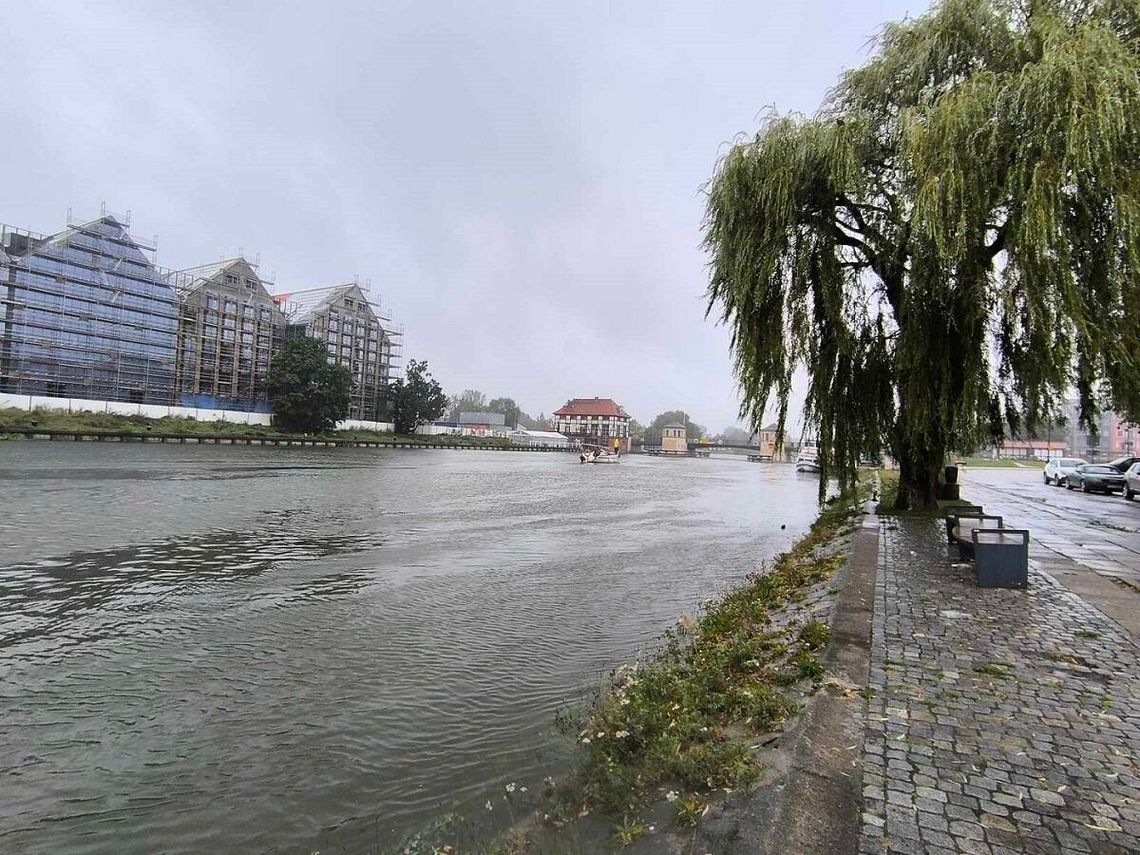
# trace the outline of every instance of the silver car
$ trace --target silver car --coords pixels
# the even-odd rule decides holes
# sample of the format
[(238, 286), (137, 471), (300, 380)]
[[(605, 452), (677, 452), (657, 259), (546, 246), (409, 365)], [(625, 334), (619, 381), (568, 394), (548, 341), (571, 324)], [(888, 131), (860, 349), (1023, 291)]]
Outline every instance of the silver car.
[(1124, 489), (1123, 494), (1126, 499), (1130, 500), (1140, 493), (1140, 462), (1136, 462), (1124, 473)]
[(1065, 483), (1069, 475), (1073, 473), (1079, 466), (1086, 465), (1087, 461), (1077, 458), (1051, 458), (1046, 464), (1044, 470), (1044, 481), (1047, 485), (1051, 483), (1059, 487)]

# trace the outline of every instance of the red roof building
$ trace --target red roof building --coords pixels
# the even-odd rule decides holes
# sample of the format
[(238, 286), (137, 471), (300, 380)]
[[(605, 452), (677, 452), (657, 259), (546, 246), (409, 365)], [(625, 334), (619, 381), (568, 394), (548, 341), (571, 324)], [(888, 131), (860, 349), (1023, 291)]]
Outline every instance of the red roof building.
[(614, 400), (607, 398), (571, 399), (553, 413), (554, 425), (557, 432), (584, 443), (602, 445), (608, 448), (617, 447), (624, 451), (629, 451), (629, 415)]

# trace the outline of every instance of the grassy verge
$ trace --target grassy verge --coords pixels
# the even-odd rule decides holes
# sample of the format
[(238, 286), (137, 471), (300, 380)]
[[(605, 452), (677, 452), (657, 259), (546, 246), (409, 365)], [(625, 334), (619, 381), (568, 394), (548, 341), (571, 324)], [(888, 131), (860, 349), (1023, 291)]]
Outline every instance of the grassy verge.
[(957, 465), (978, 468), (1040, 468), (1044, 466), (1044, 461), (1031, 460), (995, 459), (979, 457), (969, 457), (957, 460)]
[(638, 811), (654, 798), (653, 788), (673, 787), (677, 825), (694, 825), (711, 789), (744, 787), (758, 778), (760, 767), (754, 752), (755, 738), (797, 712), (797, 704), (784, 690), (802, 680), (817, 680), (824, 672), (815, 654), (830, 641), (830, 628), (819, 621), (773, 621), (775, 614), (792, 608), (840, 568), (845, 556), (829, 546), (850, 529), (859, 504), (844, 502), (827, 507), (800, 542), (749, 578), (747, 584), (706, 605), (700, 618), (667, 634), (665, 647), (634, 667), (620, 670), (592, 707), (563, 723), (575, 733), (586, 754), (574, 772), (548, 792), (548, 815), (555, 824), (568, 823), (584, 812), (598, 810), (622, 819), (616, 832), (621, 841), (636, 836)]
[[(303, 436), (279, 430), (271, 426), (241, 424), (224, 421), (201, 421), (191, 418), (174, 417), (154, 418), (95, 413), (83, 411), (71, 413), (57, 410), (39, 409), (29, 411), (15, 408), (0, 408), (0, 431), (33, 429), (125, 434), (136, 436), (205, 436), (299, 438)], [(409, 436), (366, 430), (342, 430), (303, 435), (313, 438), (441, 445), (474, 445), (507, 446), (510, 441), (500, 438), (437, 436)]]

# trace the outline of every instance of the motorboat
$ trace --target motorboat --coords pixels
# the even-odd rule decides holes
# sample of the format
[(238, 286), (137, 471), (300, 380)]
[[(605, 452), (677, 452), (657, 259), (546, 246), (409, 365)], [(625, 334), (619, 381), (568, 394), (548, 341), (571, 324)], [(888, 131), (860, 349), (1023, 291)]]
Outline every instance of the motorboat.
[(611, 451), (603, 447), (594, 445), (588, 445), (583, 447), (580, 457), (580, 462), (584, 464), (589, 463), (595, 463), (614, 464), (619, 462), (620, 453), (616, 451)]
[(821, 472), (818, 460), (818, 448), (810, 446), (805, 446), (801, 451), (795, 462), (795, 467), (798, 472), (817, 473)]

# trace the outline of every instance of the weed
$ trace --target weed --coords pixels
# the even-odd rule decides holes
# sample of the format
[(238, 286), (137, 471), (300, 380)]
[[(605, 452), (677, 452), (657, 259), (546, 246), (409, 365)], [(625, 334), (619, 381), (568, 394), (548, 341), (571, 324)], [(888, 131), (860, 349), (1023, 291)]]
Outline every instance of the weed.
[(803, 626), (799, 634), (799, 641), (809, 649), (819, 649), (825, 647), (830, 641), (832, 633), (830, 628), (827, 624), (817, 620), (811, 620)]
[(709, 810), (709, 804), (703, 801), (695, 794), (690, 794), (677, 804), (675, 819), (676, 824), (683, 827), (694, 828), (699, 824), (700, 820)]
[(1089, 640), (1094, 640), (1099, 639), (1099, 634), (1095, 632), (1083, 630), (1076, 633), (1076, 637), (1079, 638)]
[(792, 661), (792, 663), (800, 677), (816, 680), (823, 676), (824, 672), (824, 668), (817, 658), (805, 651), (798, 654)]
[(615, 828), (614, 836), (621, 846), (625, 847), (642, 838), (648, 831), (647, 825), (637, 818), (626, 815), (622, 820)]
[(987, 663), (973, 668), (975, 672), (1003, 679), (1009, 676), (1005, 666), (998, 663)]

